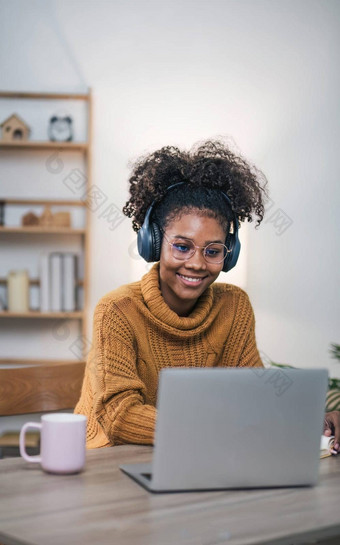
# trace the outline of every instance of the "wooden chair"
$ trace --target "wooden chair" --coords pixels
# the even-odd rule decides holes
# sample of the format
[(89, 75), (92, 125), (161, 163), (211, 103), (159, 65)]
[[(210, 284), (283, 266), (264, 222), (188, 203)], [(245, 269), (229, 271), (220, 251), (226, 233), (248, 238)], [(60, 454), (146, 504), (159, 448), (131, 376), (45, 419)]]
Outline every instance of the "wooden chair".
[[(62, 411), (74, 408), (80, 396), (85, 364), (84, 362), (70, 361), (48, 361), (41, 363), (22, 361), (1, 360), (0, 371), (0, 416), (9, 416), (36, 413), (44, 413), (54, 411)], [(19, 455), (18, 442), (18, 433), (13, 445), (13, 433), (8, 433), (0, 437), (0, 457)], [(27, 448), (28, 453), (36, 453)]]

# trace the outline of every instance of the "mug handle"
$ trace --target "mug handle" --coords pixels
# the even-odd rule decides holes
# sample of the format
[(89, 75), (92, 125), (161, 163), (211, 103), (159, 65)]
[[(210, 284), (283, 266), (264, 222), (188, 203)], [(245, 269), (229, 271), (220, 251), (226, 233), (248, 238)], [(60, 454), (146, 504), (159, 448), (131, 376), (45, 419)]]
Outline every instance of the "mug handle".
[(26, 461), (31, 462), (41, 463), (41, 455), (33, 456), (31, 456), (26, 453), (25, 446), (25, 438), (26, 430), (29, 428), (35, 428), (40, 430), (41, 433), (42, 423), (28, 422), (22, 427), (20, 434), (20, 453), (21, 455)]

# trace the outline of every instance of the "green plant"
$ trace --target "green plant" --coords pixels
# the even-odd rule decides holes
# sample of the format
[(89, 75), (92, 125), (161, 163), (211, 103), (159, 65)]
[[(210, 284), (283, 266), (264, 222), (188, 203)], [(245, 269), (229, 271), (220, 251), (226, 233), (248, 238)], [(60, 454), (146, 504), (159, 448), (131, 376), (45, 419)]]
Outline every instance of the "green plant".
[[(327, 410), (340, 410), (340, 379), (333, 378), (329, 378), (329, 390), (327, 396)], [(340, 345), (333, 342), (330, 346), (330, 351), (332, 358), (333, 358), (340, 362)]]
[(338, 344), (332, 343), (330, 346), (330, 350), (329, 350), (331, 354), (332, 358), (337, 359), (339, 362), (340, 360), (340, 345)]

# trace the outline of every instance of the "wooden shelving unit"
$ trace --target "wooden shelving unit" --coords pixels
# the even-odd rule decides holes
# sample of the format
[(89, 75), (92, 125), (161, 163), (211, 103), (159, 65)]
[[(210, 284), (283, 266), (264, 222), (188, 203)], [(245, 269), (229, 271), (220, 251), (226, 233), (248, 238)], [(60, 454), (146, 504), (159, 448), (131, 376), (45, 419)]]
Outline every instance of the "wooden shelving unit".
[(74, 151), (81, 151), (86, 152), (88, 151), (88, 147), (87, 143), (81, 143), (72, 142), (66, 143), (54, 142), (36, 141), (0, 142), (0, 148), (11, 149), (31, 149), (35, 150), (56, 149), (62, 151), (67, 151), (65, 150)]
[[(83, 278), (76, 284), (83, 289), (83, 309), (72, 312), (42, 312), (33, 310), (23, 313), (0, 311), (0, 320), (31, 319), (49, 320), (62, 319), (80, 320), (82, 336), (86, 339), (87, 333), (87, 319), (89, 276), (89, 235), (90, 211), (86, 200), (23, 198), (12, 196), (10, 198), (2, 197), (0, 189), (0, 205), (7, 207), (12, 206), (31, 206), (35, 205), (44, 206), (55, 206), (84, 207), (85, 221), (85, 228), (77, 228), (48, 227), (34, 226), (0, 226), (0, 247), (3, 237), (10, 236), (20, 237), (25, 236), (25, 244), (27, 245), (27, 237), (38, 235), (51, 236), (67, 236), (76, 235), (80, 236), (80, 242), (84, 259), (84, 267)], [(83, 142), (60, 142), (29, 140), (25, 141), (0, 141), (0, 152), (4, 153), (8, 150), (12, 153), (19, 153), (23, 150), (32, 153), (45, 150), (70, 151), (82, 154), (86, 165), (87, 190), (91, 187), (92, 163), (91, 147), (92, 139), (92, 103), (91, 90), (87, 93), (41, 93), (0, 91), (0, 99), (25, 99), (42, 101), (49, 100), (63, 100), (84, 101), (87, 106), (87, 139)], [(33, 359), (3, 359), (0, 352), (0, 362), (25, 363), (30, 363)], [(30, 285), (40, 288), (40, 281), (36, 278), (30, 278)], [(46, 358), (34, 362), (38, 364), (45, 364)], [(6, 284), (6, 278), (0, 278), (0, 285)]]

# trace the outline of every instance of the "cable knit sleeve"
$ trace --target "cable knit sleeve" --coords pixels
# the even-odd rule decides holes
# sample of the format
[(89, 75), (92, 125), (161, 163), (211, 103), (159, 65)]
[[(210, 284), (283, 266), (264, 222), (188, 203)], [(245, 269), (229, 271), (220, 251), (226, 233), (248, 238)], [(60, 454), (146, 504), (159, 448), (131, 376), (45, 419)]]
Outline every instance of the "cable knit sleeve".
[(263, 367), (256, 343), (255, 330), (255, 319), (253, 310), (248, 296), (246, 292), (236, 286), (232, 286), (234, 296), (233, 297), (233, 323), (225, 347), (224, 360), (227, 366), (236, 367)]
[(239, 367), (264, 367), (260, 357), (257, 347), (255, 333), (255, 319), (254, 312), (247, 294), (244, 292), (244, 305), (247, 310), (246, 315), (247, 315), (248, 323), (247, 332), (245, 336), (245, 341), (242, 346), (242, 350), (239, 362)]
[[(145, 404), (145, 385), (138, 376), (136, 366), (136, 346), (134, 333), (130, 324), (115, 303), (99, 302), (95, 310), (93, 332), (93, 346), (88, 359), (82, 397), (86, 396), (86, 390), (92, 394), (92, 407), (88, 409), (91, 416), (88, 422), (88, 447), (116, 445), (128, 443), (145, 444), (153, 444), (156, 413), (155, 407)], [(81, 403), (81, 399), (75, 412), (86, 412), (85, 404)]]

